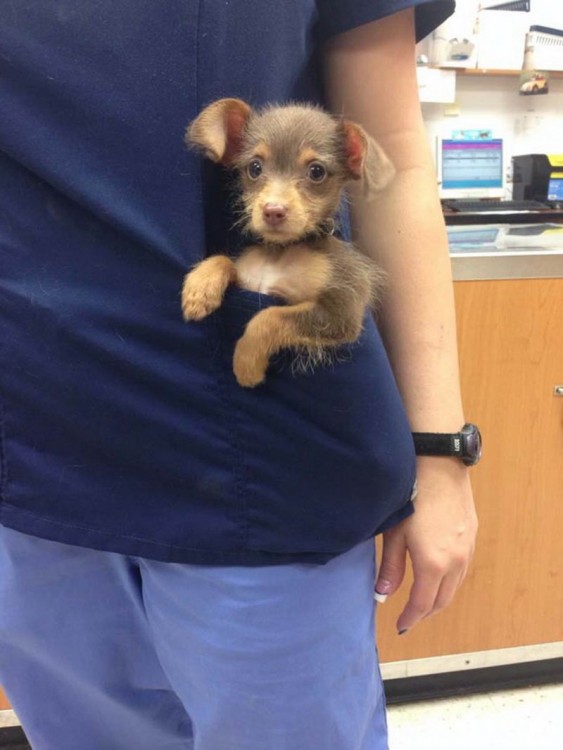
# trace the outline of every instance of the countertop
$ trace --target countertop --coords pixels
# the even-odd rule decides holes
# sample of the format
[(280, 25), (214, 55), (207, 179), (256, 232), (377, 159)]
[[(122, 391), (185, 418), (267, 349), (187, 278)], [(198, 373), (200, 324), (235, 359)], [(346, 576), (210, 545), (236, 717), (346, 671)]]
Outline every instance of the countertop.
[(535, 223), (531, 224), (490, 224), (455, 226), (447, 226), (454, 280), (545, 278), (563, 278), (563, 225), (554, 223)]

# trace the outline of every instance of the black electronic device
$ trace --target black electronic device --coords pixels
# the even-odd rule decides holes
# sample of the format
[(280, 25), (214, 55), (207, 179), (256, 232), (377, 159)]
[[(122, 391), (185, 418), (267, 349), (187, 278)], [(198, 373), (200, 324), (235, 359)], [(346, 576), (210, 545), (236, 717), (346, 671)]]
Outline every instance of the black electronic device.
[(557, 207), (563, 205), (563, 154), (529, 154), (512, 157), (513, 171), (513, 199), (518, 200), (533, 200), (547, 203), (552, 206)]
[(460, 458), (465, 465), (470, 466), (476, 465), (480, 461), (482, 450), (482, 439), (481, 434), (477, 426), (467, 422), (458, 433), (412, 433), (416, 454), (422, 456), (450, 456)]

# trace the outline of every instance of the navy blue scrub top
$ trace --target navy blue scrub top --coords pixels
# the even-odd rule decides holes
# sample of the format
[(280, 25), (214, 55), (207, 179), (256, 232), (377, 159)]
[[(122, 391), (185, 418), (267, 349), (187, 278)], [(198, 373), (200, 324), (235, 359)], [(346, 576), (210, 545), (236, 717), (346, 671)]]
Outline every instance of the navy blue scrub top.
[(250, 390), (239, 388), (232, 373), (232, 348), (252, 315), (275, 300), (238, 289), (229, 290), (224, 307), (200, 324), (182, 321), (179, 292), (187, 269), (207, 254), (232, 249), (238, 239), (229, 234), (222, 173), (183, 146), (184, 127), (206, 104), (219, 97), (241, 97), (254, 105), (291, 100), (322, 102), (317, 50), (331, 36), (415, 4), (419, 38), (451, 14), (454, 2), (431, 0), (168, 0), (22, 0), (3, 4), (0, 31), (0, 305), (1, 524), (46, 539), (166, 561), (252, 565), (325, 561), (410, 515), (415, 463), (409, 427), (378, 332), (369, 314), (360, 341), (342, 352), (339, 362), (305, 375), (293, 375), (286, 354), (276, 359), (263, 386)]

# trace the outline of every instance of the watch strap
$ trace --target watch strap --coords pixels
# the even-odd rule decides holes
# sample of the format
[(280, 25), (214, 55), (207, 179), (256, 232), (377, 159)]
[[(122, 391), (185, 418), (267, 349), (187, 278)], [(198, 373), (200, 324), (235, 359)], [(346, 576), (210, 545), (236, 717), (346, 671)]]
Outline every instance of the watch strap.
[(448, 456), (461, 457), (463, 454), (463, 443), (461, 433), (412, 433), (416, 455)]

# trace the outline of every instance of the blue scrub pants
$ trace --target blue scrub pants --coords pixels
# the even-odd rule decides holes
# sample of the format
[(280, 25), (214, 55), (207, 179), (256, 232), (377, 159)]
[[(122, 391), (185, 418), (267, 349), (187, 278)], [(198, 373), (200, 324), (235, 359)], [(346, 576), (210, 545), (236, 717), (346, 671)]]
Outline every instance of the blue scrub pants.
[(374, 545), (371, 539), (323, 565), (297, 564), (268, 567), (221, 567), (166, 563), (81, 548), (36, 538), (0, 526), (0, 680), (35, 750), (387, 750), (385, 705), (374, 640)]

